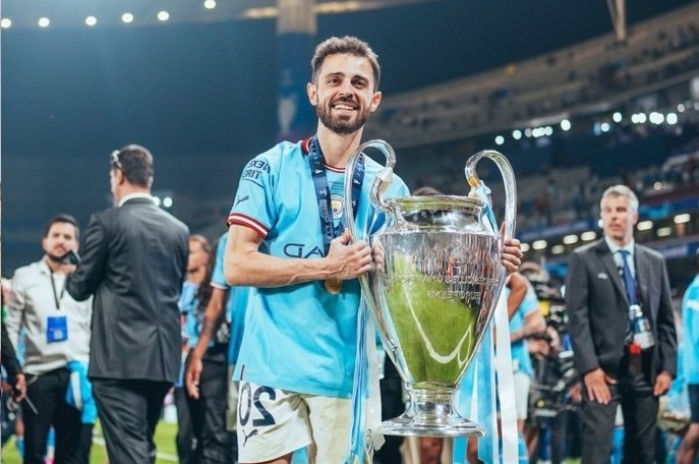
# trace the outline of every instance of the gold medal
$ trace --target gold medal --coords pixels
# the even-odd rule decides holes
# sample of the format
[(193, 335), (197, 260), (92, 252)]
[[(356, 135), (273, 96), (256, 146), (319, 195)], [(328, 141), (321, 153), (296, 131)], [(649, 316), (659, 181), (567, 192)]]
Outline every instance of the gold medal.
[(325, 287), (328, 292), (332, 294), (339, 294), (342, 288), (342, 280), (338, 279), (326, 279), (324, 282)]

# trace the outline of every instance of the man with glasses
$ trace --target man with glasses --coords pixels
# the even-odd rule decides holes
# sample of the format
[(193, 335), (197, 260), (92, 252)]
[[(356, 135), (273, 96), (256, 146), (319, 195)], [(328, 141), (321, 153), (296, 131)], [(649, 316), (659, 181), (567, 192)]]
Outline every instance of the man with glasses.
[(94, 214), (90, 221), (83, 246), (83, 257), (75, 272), (69, 276), (66, 289), (75, 299), (81, 301), (94, 294), (92, 336), (89, 372), (110, 462), (122, 464), (141, 464), (155, 461), (155, 446), (152, 440), (165, 395), (179, 375), (181, 339), (178, 301), (187, 269), (189, 231), (184, 224), (156, 206), (150, 193), (154, 172), (152, 155), (146, 148), (136, 145), (129, 145), (111, 155), (110, 183), (116, 207)]

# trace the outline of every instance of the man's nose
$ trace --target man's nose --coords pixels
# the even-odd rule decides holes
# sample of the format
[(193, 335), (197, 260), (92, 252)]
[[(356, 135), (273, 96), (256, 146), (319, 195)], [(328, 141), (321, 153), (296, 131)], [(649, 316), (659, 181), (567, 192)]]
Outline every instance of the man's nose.
[(340, 94), (343, 96), (347, 96), (352, 95), (353, 91), (353, 89), (351, 83), (352, 82), (346, 81), (344, 82), (343, 82), (340, 88)]

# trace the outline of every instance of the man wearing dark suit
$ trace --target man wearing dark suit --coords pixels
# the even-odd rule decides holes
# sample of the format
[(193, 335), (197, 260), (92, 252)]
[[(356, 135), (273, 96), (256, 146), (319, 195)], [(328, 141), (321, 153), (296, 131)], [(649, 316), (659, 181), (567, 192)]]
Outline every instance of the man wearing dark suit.
[(117, 464), (144, 464), (155, 460), (154, 430), (160, 415), (165, 395), (179, 374), (181, 340), (178, 301), (186, 271), (188, 255), (188, 227), (156, 206), (150, 194), (153, 177), (153, 157), (147, 149), (137, 145), (129, 145), (111, 155), (110, 184), (116, 207), (95, 214), (91, 219), (85, 238), (82, 260), (67, 280), (66, 289), (77, 300), (83, 300), (94, 294), (92, 333), (89, 372), (110, 462)]
[[(584, 426), (583, 464), (607, 464), (610, 459), (614, 423), (617, 407), (622, 406), (625, 430), (624, 464), (652, 464), (655, 460), (656, 424), (659, 397), (668, 389), (676, 370), (676, 335), (671, 303), (669, 282), (664, 258), (658, 253), (633, 241), (633, 230), (638, 218), (638, 201), (634, 193), (622, 184), (605, 190), (600, 204), (604, 238), (592, 244), (578, 248), (571, 254), (566, 279), (566, 307), (570, 320), (570, 333), (573, 344), (576, 366), (584, 381), (582, 413)], [(638, 330), (644, 324), (630, 324), (631, 305), (638, 305), (649, 330)], [(638, 333), (653, 336), (640, 339)]]

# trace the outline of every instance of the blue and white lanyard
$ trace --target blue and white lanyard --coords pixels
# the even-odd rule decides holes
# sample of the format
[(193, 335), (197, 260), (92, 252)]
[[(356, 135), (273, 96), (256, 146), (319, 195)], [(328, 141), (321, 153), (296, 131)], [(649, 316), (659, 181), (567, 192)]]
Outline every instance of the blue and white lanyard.
[[(325, 171), (325, 161), (316, 136), (312, 136), (308, 145), (308, 155), (318, 203), (318, 207), (320, 218), (321, 228), (326, 256), (329, 250), (331, 241), (336, 237), (342, 234), (343, 229), (346, 225), (343, 218), (339, 227), (335, 227), (332, 215), (332, 209), (331, 198), (328, 180)], [(364, 162), (364, 155), (361, 155), (354, 171), (352, 181), (352, 206), (355, 217), (357, 213), (357, 208), (361, 191), (365, 171)]]

